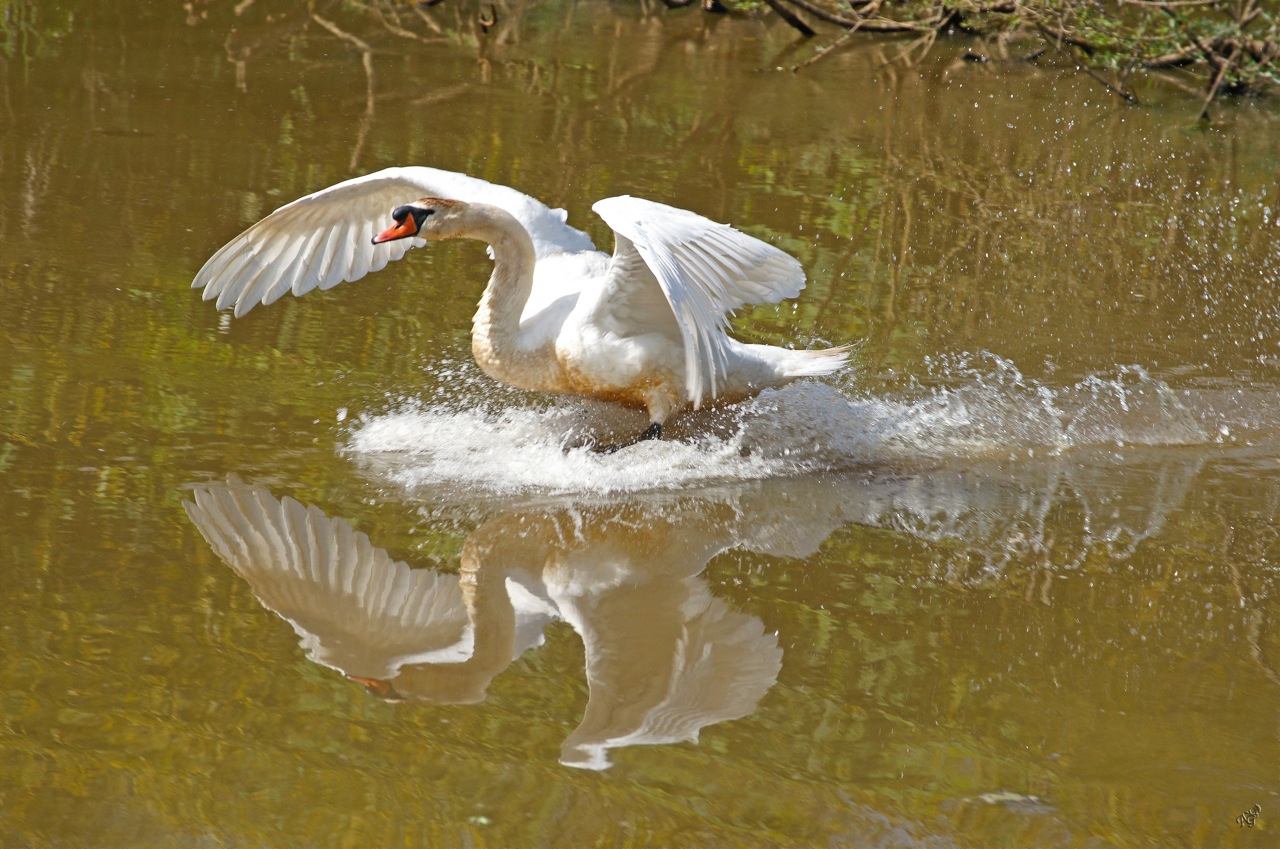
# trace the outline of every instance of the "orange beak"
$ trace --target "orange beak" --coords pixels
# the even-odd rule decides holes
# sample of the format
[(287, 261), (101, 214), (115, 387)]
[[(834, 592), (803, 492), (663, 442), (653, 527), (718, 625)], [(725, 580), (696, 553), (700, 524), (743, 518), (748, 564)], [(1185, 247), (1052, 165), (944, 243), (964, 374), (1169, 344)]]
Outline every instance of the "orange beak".
[(403, 220), (373, 237), (372, 244), (378, 244), (415, 235), (418, 231), (417, 221), (413, 215), (406, 215)]

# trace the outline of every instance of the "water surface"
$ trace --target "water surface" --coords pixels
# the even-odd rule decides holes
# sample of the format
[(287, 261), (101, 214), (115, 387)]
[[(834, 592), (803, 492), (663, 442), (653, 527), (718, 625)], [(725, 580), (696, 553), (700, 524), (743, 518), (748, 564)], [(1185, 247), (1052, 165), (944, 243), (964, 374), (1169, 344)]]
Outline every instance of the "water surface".
[[(961, 62), (967, 43), (943, 43), (916, 66), (895, 59), (904, 43), (865, 40), (792, 74), (813, 48), (766, 21), (598, 2), (511, 4), (485, 33), (475, 5), (447, 0), (422, 19), (406, 7), (318, 4), (313, 18), (285, 4), (61, 2), (4, 6), (0, 136), (0, 532), (6, 581), (0, 596), (0, 844), (16, 846), (1265, 846), (1280, 819), (1278, 575), (1280, 482), (1280, 274), (1277, 110), (1268, 100), (1230, 104), (1212, 129), (1193, 125), (1200, 101), (1155, 85), (1129, 108), (1071, 69), (1015, 61)], [(858, 342), (855, 369), (673, 422), (669, 439), (601, 457), (574, 445), (643, 427), (635, 414), (496, 387), (469, 361), (469, 319), (489, 269), (482, 245), (434, 245), (367, 279), (228, 319), (187, 286), (216, 247), (280, 204), (344, 178), (396, 164), (430, 164), (511, 185), (553, 204), (608, 251), (611, 233), (589, 210), (598, 197), (634, 193), (728, 221), (797, 255), (810, 283), (795, 303), (743, 312), (734, 323), (740, 339), (810, 346)]]

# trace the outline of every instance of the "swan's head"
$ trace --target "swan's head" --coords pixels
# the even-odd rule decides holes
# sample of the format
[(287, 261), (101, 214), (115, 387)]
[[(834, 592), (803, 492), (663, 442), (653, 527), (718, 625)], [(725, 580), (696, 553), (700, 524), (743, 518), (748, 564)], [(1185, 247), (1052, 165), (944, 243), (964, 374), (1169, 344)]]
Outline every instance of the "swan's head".
[(391, 214), (395, 224), (373, 237), (372, 242), (376, 244), (404, 238), (414, 237), (432, 240), (448, 239), (459, 235), (462, 215), (466, 205), (458, 201), (430, 198), (425, 198), (395, 208)]

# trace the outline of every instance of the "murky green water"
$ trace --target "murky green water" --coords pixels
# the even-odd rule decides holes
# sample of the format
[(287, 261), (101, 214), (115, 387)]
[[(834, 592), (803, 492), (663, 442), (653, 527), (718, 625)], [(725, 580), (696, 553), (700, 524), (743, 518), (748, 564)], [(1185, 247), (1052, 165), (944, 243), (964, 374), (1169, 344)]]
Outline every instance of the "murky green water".
[[(812, 48), (761, 22), (596, 2), (504, 6), (487, 34), (460, 0), (430, 9), (439, 36), (407, 6), (317, 5), (318, 22), (282, 3), (0, 3), (0, 563), (0, 845), (17, 847), (610, 846), (1267, 846), (1280, 827), (1280, 370), (1280, 136), (1273, 102), (1225, 107), (1215, 129), (1193, 128), (1198, 100), (1152, 88), (1142, 109), (1119, 106), (1085, 76), (1022, 62), (960, 62), (961, 45), (943, 45), (916, 68), (893, 60), (905, 44), (865, 41), (792, 74)], [(797, 303), (739, 316), (741, 338), (813, 346), (860, 340), (857, 369), (836, 381), (791, 387), (729, 412), (673, 422), (672, 439), (604, 457), (560, 449), (565, 433), (635, 426), (605, 407), (494, 387), (469, 361), (469, 320), (488, 269), (480, 245), (435, 245), (368, 279), (228, 319), (187, 287), (206, 257), (246, 225), (299, 194), (390, 164), (427, 164), (504, 182), (561, 207), (606, 250), (612, 237), (588, 207), (601, 196), (636, 193), (734, 223), (800, 257), (811, 282)]]

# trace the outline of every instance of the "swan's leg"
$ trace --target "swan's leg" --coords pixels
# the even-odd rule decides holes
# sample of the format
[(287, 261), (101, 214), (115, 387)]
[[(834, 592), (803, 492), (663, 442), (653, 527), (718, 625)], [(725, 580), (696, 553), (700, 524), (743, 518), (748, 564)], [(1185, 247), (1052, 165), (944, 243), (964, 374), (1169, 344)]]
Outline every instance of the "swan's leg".
[(628, 441), (597, 446), (592, 449), (595, 453), (606, 454), (611, 454), (623, 448), (645, 441), (661, 438), (662, 427), (661, 423), (654, 421), (640, 435)]
[(623, 448), (648, 440), (660, 439), (664, 422), (679, 409), (683, 399), (670, 382), (658, 382), (647, 388), (644, 393), (650, 424), (643, 432), (633, 439), (624, 442), (596, 447), (594, 451), (598, 453), (611, 454)]

